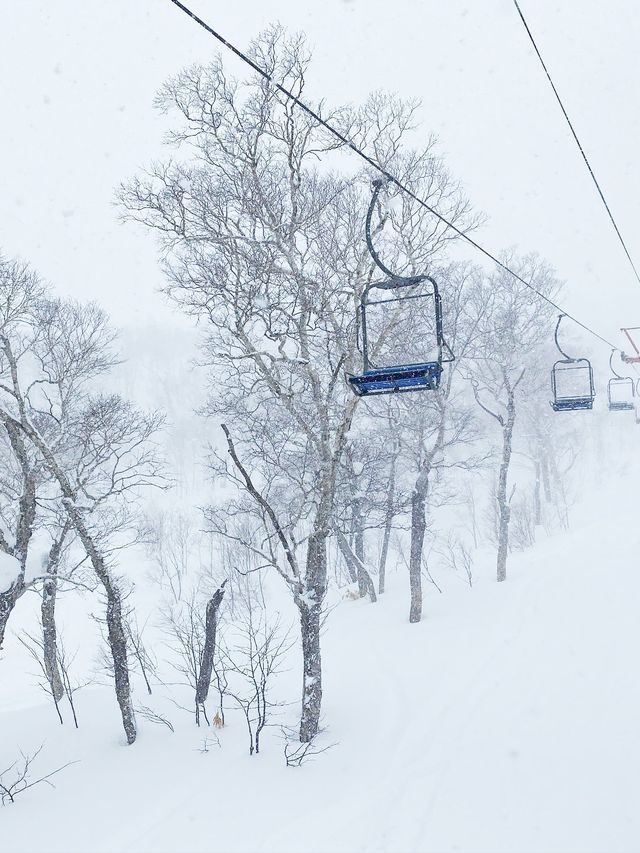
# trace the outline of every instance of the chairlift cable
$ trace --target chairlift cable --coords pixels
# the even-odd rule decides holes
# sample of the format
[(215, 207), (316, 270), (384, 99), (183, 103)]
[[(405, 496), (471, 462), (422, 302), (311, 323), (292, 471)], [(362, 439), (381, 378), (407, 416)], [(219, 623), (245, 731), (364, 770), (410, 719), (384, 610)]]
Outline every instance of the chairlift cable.
[(612, 343), (538, 290), (487, 249), (437, 211), (371, 157), (359, 148), (356, 144), (323, 118), (296, 95), (274, 80), (270, 74), (234, 45), (179, 0), (169, 0), (173, 4), (263, 78), (288, 99), (294, 103), (375, 170), (381, 174), (393, 185), (428, 211), (470, 245), (554, 308), (587, 332), (595, 337), (610, 348), (615, 348)]
[(576, 144), (582, 157), (622, 247), (631, 266), (636, 279), (640, 285), (640, 275), (633, 261), (625, 242), (589, 160), (552, 78), (520, 6), (517, 0), (513, 0), (516, 9), (536, 54), (563, 114)]

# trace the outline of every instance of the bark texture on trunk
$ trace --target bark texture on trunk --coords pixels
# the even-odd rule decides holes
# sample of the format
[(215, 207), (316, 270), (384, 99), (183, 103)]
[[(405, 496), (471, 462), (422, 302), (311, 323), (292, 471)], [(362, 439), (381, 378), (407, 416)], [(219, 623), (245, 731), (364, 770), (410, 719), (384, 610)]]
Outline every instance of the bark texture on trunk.
[(25, 590), (24, 584), (20, 578), (7, 590), (0, 594), (0, 651), (3, 645), (7, 624), (13, 610), (18, 600)]
[(426, 527), (426, 504), (428, 481), (428, 473), (424, 470), (417, 478), (411, 498), (411, 527), (409, 569), (410, 591), (410, 608), (409, 619), (410, 623), (416, 623), (421, 620), (422, 612), (422, 557)]
[(498, 534), (497, 571), (497, 581), (502, 582), (506, 580), (506, 573), (509, 539), (509, 526), (511, 510), (509, 498), (507, 494), (508, 484), (508, 475), (512, 451), (512, 442), (515, 419), (515, 405), (514, 392), (510, 389), (508, 394), (507, 409), (507, 416), (503, 425), (503, 439), (502, 458), (499, 473), (497, 493), (497, 498), (499, 513)]
[(427, 451), (424, 447), (424, 437), (420, 438), (421, 457), (418, 467), (418, 472), (411, 498), (411, 528), (409, 566), (410, 592), (410, 606), (409, 619), (410, 623), (420, 622), (422, 615), (422, 558), (426, 528), (427, 499), (431, 474), (444, 445), (447, 417), (446, 401), (448, 392), (437, 397), (439, 416), (436, 432), (431, 446)]
[(534, 522), (536, 526), (541, 525), (542, 521), (541, 490), (541, 465), (539, 459), (536, 459), (534, 463), (535, 471), (534, 496)]
[(300, 742), (310, 742), (318, 732), (320, 719), (322, 698), (322, 668), (320, 639), (321, 615), (327, 582), (327, 531), (321, 530), (310, 537), (308, 546), (305, 576), (306, 580), (304, 595), (297, 595), (295, 600), (299, 610), (300, 616), (303, 663), (303, 679), (302, 708), (300, 728)]
[(218, 612), (224, 596), (224, 589), (227, 581), (225, 580), (207, 603), (205, 621), (205, 638), (195, 696), (196, 705), (204, 704), (208, 697), (213, 669), (216, 644), (217, 622)]
[(34, 473), (31, 468), (22, 436), (12, 436), (13, 428), (10, 432), (12, 446), (19, 459), (23, 472), (23, 489), (19, 503), (19, 515), (16, 533), (16, 540), (13, 554), (20, 562), (23, 577), (24, 577), (29, 546), (32, 537), (36, 514), (36, 486)]
[(363, 597), (368, 593), (369, 585), (368, 573), (363, 570), (365, 557), (364, 538), (363, 500), (360, 491), (360, 481), (356, 473), (351, 453), (348, 449), (346, 453), (346, 466), (349, 476), (351, 497), (350, 501), (351, 517), (351, 534), (349, 542), (349, 550), (354, 552), (357, 558), (356, 562), (345, 557), (350, 577), (357, 582), (359, 595)]
[(547, 451), (543, 449), (541, 461), (542, 473), (542, 478), (545, 500), (549, 504), (552, 499), (551, 487), (550, 483), (549, 462)]
[[(371, 576), (359, 555), (352, 550), (346, 537), (339, 528), (336, 527), (336, 535), (340, 551), (349, 569), (350, 575), (357, 575), (359, 579), (362, 579), (362, 586), (365, 595), (368, 594), (372, 602), (376, 602), (377, 598), (373, 581)], [(359, 587), (360, 595), (362, 596), (360, 585)]]
[(119, 590), (116, 585), (110, 582), (107, 591), (107, 605), (106, 618), (108, 630), (108, 638), (114, 666), (114, 677), (116, 697), (120, 708), (124, 729), (129, 746), (135, 741), (137, 735), (135, 718), (131, 695), (130, 679), (127, 644), (122, 609), (122, 598)]
[(364, 597), (368, 591), (370, 582), (370, 578), (364, 567), (364, 533), (362, 509), (362, 501), (359, 496), (355, 496), (352, 503), (354, 543), (354, 552), (358, 559), (356, 566), (356, 573), (359, 593), (360, 597)]
[(388, 554), (391, 531), (395, 513), (395, 490), (396, 468), (396, 460), (397, 456), (394, 453), (391, 462), (386, 499), (383, 538), (378, 569), (378, 593), (383, 594), (385, 590), (386, 572), (386, 566)]
[(53, 543), (49, 553), (43, 585), (41, 604), (41, 617), (43, 633), (43, 657), (46, 676), (50, 686), (55, 701), (59, 702), (64, 694), (64, 688), (58, 662), (57, 631), (55, 617), (58, 577), (58, 571), (63, 548), (72, 524), (67, 520), (58, 537)]
[(137, 735), (135, 717), (131, 695), (130, 675), (126, 632), (122, 602), (122, 596), (117, 580), (113, 578), (85, 523), (81, 512), (72, 499), (65, 496), (64, 503), (70, 518), (88, 556), (93, 568), (105, 591), (107, 602), (106, 613), (107, 635), (113, 663), (115, 691), (120, 710), (127, 742), (130, 746), (135, 740)]
[(322, 698), (322, 672), (320, 638), (320, 606), (315, 604), (308, 606), (301, 601), (298, 605), (300, 615), (303, 661), (303, 685), (302, 710), (300, 728), (300, 742), (310, 742), (316, 736), (319, 726)]
[(54, 578), (48, 578), (44, 581), (41, 604), (41, 616), (43, 635), (43, 659), (46, 677), (51, 689), (55, 701), (59, 702), (64, 694), (64, 689), (58, 663), (57, 644), (57, 631), (55, 619), (55, 612), (57, 584)]
[(4, 417), (3, 422), (14, 454), (20, 466), (22, 481), (22, 489), (18, 507), (18, 517), (15, 534), (15, 545), (11, 548), (3, 538), (3, 549), (15, 557), (19, 564), (19, 574), (9, 589), (0, 594), (0, 649), (3, 644), (8, 621), (18, 600), (28, 588), (25, 582), (27, 558), (36, 518), (36, 486), (35, 473), (28, 455), (23, 436), (18, 426)]

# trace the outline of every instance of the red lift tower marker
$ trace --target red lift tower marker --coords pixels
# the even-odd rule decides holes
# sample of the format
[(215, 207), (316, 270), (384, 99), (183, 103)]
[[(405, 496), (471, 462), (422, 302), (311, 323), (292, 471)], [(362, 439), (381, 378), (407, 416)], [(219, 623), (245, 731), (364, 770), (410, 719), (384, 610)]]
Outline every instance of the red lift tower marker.
[(636, 355), (628, 355), (622, 352), (622, 360), (628, 364), (640, 364), (640, 350), (636, 344), (630, 332), (640, 332), (640, 327), (632, 327), (630, 328), (621, 328), (621, 330), (627, 337)]

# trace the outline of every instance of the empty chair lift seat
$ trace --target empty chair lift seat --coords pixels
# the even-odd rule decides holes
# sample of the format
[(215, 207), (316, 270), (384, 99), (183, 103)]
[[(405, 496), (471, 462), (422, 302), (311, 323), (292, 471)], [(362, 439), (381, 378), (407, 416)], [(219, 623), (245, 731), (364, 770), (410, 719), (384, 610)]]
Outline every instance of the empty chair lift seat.
[(593, 407), (594, 398), (591, 396), (583, 396), (585, 397), (580, 397), (557, 399), (551, 402), (552, 409), (557, 412), (563, 411), (580, 410), (591, 410)]
[(635, 408), (635, 381), (630, 377), (622, 377), (615, 372), (612, 361), (613, 357), (613, 352), (610, 361), (611, 368), (615, 375), (609, 380), (608, 387), (608, 407), (610, 411), (633, 411)]
[(352, 375), (347, 378), (354, 392), (360, 396), (372, 395), (386, 393), (394, 393), (425, 390), (434, 390), (439, 387), (442, 370), (440, 361), (430, 362), (370, 369), (359, 375)]
[(563, 358), (556, 361), (551, 371), (551, 387), (553, 398), (550, 402), (552, 409), (556, 412), (582, 410), (591, 410), (593, 406), (595, 391), (592, 366), (587, 358), (572, 358), (560, 346), (558, 335), (561, 322), (565, 315), (560, 313), (555, 330), (555, 341), (557, 349)]

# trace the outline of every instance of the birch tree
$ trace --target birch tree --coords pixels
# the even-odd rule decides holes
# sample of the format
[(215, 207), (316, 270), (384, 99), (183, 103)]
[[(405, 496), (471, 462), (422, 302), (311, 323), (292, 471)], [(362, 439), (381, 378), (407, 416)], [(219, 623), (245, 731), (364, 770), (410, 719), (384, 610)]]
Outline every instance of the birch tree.
[[(440, 386), (437, 390), (404, 397), (393, 401), (394, 411), (390, 415), (398, 444), (397, 476), (406, 495), (410, 534), (408, 566), (409, 570), (409, 622), (414, 623), (422, 619), (422, 582), (423, 560), (430, 492), (434, 484), (434, 478), (443, 476), (447, 470), (458, 468), (474, 469), (481, 463), (482, 455), (477, 448), (478, 426), (469, 402), (463, 377), (467, 361), (477, 344), (478, 328), (483, 310), (482, 303), (472, 298), (475, 273), (473, 268), (463, 264), (452, 264), (433, 269), (443, 297), (446, 337), (457, 359), (444, 369)], [(430, 320), (429, 307), (417, 308), (410, 302), (410, 323), (403, 328), (403, 335), (419, 339)], [(406, 343), (407, 348), (414, 344)]]
[[(42, 469), (36, 453), (28, 444), (19, 428), (4, 411), (0, 411), (2, 430), (0, 437), (0, 450), (3, 472), (0, 482), (0, 515), (2, 522), (0, 533), (0, 548), (4, 555), (4, 577), (0, 586), (0, 649), (3, 642), (8, 620), (18, 600), (31, 585), (27, 575), (27, 559), (36, 521), (36, 492), (42, 476)], [(43, 297), (44, 289), (36, 274), (23, 262), (5, 259), (0, 256), (0, 323), (3, 331), (9, 328), (21, 330), (31, 315), (33, 305)], [(0, 356), (2, 380), (11, 378), (7, 361)], [(22, 339), (18, 346), (25, 350), (26, 344)]]
[[(162, 466), (152, 439), (162, 420), (157, 414), (146, 415), (118, 396), (96, 393), (91, 384), (115, 363), (111, 346), (115, 337), (103, 312), (93, 305), (86, 306), (49, 298), (41, 290), (33, 300), (32, 278), (23, 276), (24, 268), (11, 267), (3, 294), (3, 320), (0, 332), (0, 419), (9, 435), (17, 458), (25, 469), (31, 456), (46, 474), (47, 487), (38, 503), (64, 509), (62, 527), (52, 543), (45, 586), (49, 591), (45, 606), (52, 607), (52, 590), (62, 537), (72, 528), (105, 595), (107, 633), (113, 661), (116, 693), (128, 743), (137, 737), (131, 697), (123, 603), (122, 581), (114, 567), (114, 556), (127, 542), (136, 495), (143, 486), (162, 484)], [(27, 524), (32, 532), (36, 511), (36, 499), (32, 487), (27, 496), (31, 509)]]
[[(551, 320), (554, 309), (503, 269), (499, 268), (492, 274), (479, 277), (473, 298), (485, 307), (479, 329), (480, 346), (474, 359), (471, 379), (474, 395), (478, 405), (497, 427), (500, 437), (499, 463), (495, 491), (498, 517), (496, 571), (498, 583), (506, 580), (511, 502), (516, 485), (509, 482), (516, 420), (522, 399), (535, 392), (539, 385), (539, 373), (548, 374), (546, 360), (540, 357), (545, 351), (545, 345), (552, 334)], [(545, 296), (554, 298), (561, 286), (549, 265), (533, 254), (520, 258), (513, 253), (504, 258), (505, 263)]]
[[(357, 403), (344, 382), (344, 372), (357, 369), (354, 319), (360, 294), (373, 271), (362, 236), (369, 175), (340, 176), (328, 168), (336, 162), (335, 141), (264, 79), (255, 76), (244, 82), (228, 78), (219, 58), (207, 66), (187, 69), (165, 85), (157, 101), (160, 109), (178, 116), (170, 140), (178, 146), (182, 157), (154, 167), (122, 189), (122, 200), (128, 215), (152, 228), (160, 237), (168, 280), (167, 293), (181, 308), (199, 319), (207, 331), (202, 355), (210, 366), (210, 396), (203, 410), (223, 422), (227, 460), (216, 459), (214, 472), (234, 485), (235, 495), (207, 512), (212, 529), (253, 552), (260, 565), (273, 567), (286, 583), (299, 614), (303, 657), (303, 682), (300, 739), (309, 742), (319, 730), (322, 690), (320, 627), (327, 584), (327, 541), (331, 531), (337, 475)], [(373, 152), (462, 227), (470, 225), (469, 205), (433, 151), (433, 141), (416, 153), (403, 151), (404, 139), (415, 120), (415, 106), (387, 96), (375, 96), (360, 110), (341, 108), (328, 113), (323, 104), (314, 105), (324, 116)], [(296, 94), (302, 94), (310, 58), (302, 40), (273, 27), (254, 41), (250, 56), (279, 83)], [(425, 244), (435, 257), (451, 237), (436, 219), (423, 217)]]

